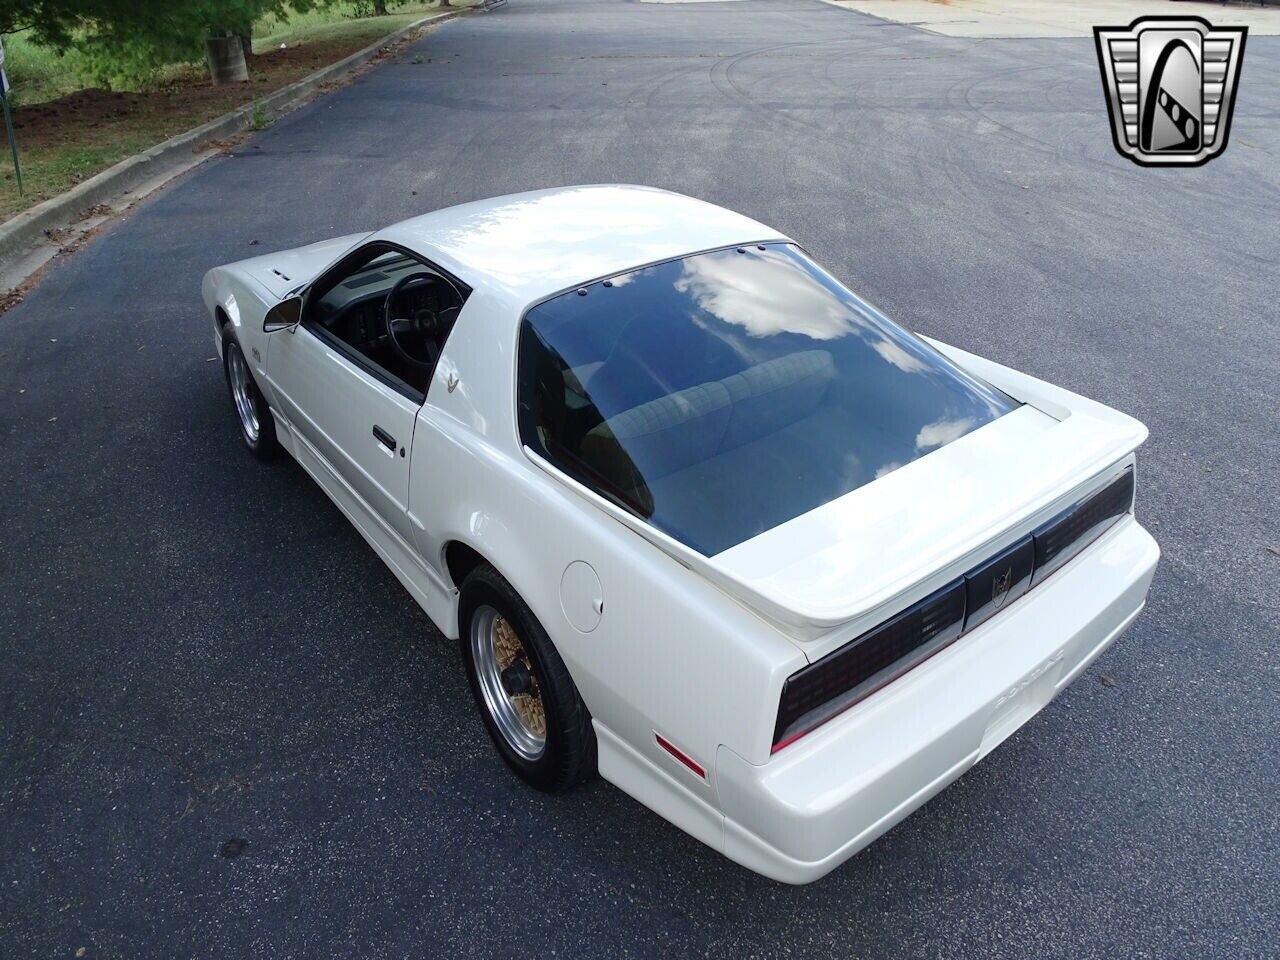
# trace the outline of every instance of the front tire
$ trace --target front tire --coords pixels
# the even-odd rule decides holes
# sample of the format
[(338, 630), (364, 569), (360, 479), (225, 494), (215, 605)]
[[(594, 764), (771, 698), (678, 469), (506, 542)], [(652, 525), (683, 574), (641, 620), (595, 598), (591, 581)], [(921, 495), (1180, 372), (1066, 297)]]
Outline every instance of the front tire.
[(267, 460), (275, 458), (280, 449), (273, 417), (266, 401), (253, 378), (250, 368), (237, 339), (224, 327), (223, 348), (223, 360), (224, 372), (230, 390), (233, 407), (245, 445), (258, 459)]
[(482, 563), (463, 581), (459, 613), (460, 642), (472, 692), (488, 732), (503, 759), (526, 783), (545, 792), (561, 792), (596, 774), (596, 741), (589, 713), (550, 638), (519, 595), (491, 566)]

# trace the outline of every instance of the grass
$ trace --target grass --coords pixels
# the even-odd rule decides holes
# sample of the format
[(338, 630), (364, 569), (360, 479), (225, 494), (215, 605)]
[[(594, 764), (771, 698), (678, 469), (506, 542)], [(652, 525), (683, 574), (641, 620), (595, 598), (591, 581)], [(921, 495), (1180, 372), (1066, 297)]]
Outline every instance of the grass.
[(349, 36), (367, 36), (370, 43), (382, 35), (402, 28), (439, 8), (438, 2), (395, 5), (386, 17), (357, 18), (354, 4), (342, 3), (327, 8), (292, 14), (286, 19), (278, 19), (272, 15), (265, 16), (254, 25), (254, 53), (260, 53), (278, 47), (281, 42), (291, 43), (330, 38), (338, 34)]
[(252, 131), (258, 131), (266, 128), (269, 124), (263, 105), (256, 101), (253, 105), (249, 127)]
[(20, 152), (25, 193), (23, 197), (18, 196), (12, 170), (12, 163), (6, 144), (0, 165), (4, 168), (3, 191), (0, 195), (0, 218), (6, 219), (26, 208), (66, 190), (126, 157), (142, 151), (173, 134), (164, 126), (142, 125), (110, 143), (92, 143), (82, 146), (69, 145), (63, 149)]
[(4, 37), (5, 68), (12, 87), (12, 101), (19, 105), (50, 100), (74, 91), (82, 86), (77, 69), (75, 56), (62, 57), (52, 50), (33, 44), (23, 32)]
[[(76, 78), (74, 51), (65, 58), (31, 43), (19, 34), (5, 38), (6, 67), (14, 87), (16, 133), (26, 194), (19, 198), (9, 159), (7, 138), (0, 138), (0, 219), (5, 219), (36, 203), (63, 192), (114, 163), (293, 82), (323, 66), (336, 61), (438, 9), (437, 2), (402, 4), (385, 17), (355, 18), (353, 4), (342, 4), (281, 20), (268, 16), (256, 24), (250, 83), (213, 87), (202, 65), (176, 66), (136, 89), (108, 92), (89, 88)], [(261, 129), (269, 121), (260, 107), (254, 112), (250, 128)]]

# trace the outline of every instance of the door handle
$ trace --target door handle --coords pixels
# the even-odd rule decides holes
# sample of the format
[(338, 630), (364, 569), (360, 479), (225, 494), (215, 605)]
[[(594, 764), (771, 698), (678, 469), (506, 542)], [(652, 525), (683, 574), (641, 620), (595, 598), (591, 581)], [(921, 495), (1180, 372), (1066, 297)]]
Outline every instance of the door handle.
[(374, 425), (372, 429), (372, 433), (375, 438), (390, 451), (394, 452), (397, 447), (397, 442), (389, 433), (378, 425)]

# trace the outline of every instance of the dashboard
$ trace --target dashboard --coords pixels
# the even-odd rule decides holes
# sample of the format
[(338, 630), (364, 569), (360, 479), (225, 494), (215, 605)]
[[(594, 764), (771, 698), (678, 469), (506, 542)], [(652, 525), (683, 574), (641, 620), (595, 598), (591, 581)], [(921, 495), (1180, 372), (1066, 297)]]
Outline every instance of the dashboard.
[[(332, 334), (358, 349), (365, 349), (385, 340), (386, 333), (382, 316), (389, 289), (369, 293), (351, 300), (326, 312), (321, 301), (317, 321)], [(446, 281), (439, 278), (436, 282), (407, 290), (397, 297), (400, 312), (409, 317), (424, 310), (437, 315), (448, 307), (457, 305), (459, 298)]]
[[(317, 290), (318, 297), (307, 305), (307, 320), (329, 337), (356, 352), (395, 379), (417, 391), (425, 392), (432, 368), (466, 299), (456, 283), (414, 258), (395, 250), (382, 253), (336, 282)], [(396, 295), (395, 319), (419, 321), (397, 329), (397, 342), (388, 337), (384, 316), (387, 299), (397, 284), (413, 277)]]
[[(422, 264), (401, 254), (382, 257), (328, 290), (315, 304), (314, 318), (326, 331), (365, 353), (386, 341), (383, 313), (387, 297), (397, 282), (407, 276), (433, 273)], [(408, 317), (428, 312), (437, 316), (450, 307), (461, 308), (463, 300), (452, 284), (443, 277), (435, 276), (431, 281), (409, 287), (397, 296), (397, 314)]]

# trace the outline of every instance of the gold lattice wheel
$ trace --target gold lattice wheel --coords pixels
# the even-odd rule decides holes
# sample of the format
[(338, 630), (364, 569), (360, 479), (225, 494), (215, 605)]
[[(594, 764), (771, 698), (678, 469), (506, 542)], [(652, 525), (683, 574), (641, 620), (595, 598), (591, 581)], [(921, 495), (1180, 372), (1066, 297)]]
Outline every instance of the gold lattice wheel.
[(496, 618), (493, 628), (495, 654), (500, 674), (519, 662), (529, 673), (529, 687), (528, 691), (508, 695), (517, 714), (524, 726), (535, 736), (545, 739), (546, 727), (546, 715), (537, 681), (532, 670), (532, 665), (515, 630), (506, 619), (500, 615)]
[(494, 607), (482, 604), (472, 615), (470, 635), (471, 651), (484, 704), (503, 739), (519, 756), (531, 761), (538, 759), (546, 748), (546, 709), (532, 658), (522, 642), (516, 626)]

